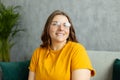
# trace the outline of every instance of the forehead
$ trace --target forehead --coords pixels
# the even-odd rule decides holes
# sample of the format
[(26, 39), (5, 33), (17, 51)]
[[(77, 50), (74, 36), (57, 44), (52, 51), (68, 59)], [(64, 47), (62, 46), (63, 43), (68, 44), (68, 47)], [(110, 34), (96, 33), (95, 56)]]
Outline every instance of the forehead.
[(56, 21), (63, 22), (68, 22), (68, 20), (66, 16), (62, 15), (58, 15), (54, 16), (54, 17), (52, 21)]

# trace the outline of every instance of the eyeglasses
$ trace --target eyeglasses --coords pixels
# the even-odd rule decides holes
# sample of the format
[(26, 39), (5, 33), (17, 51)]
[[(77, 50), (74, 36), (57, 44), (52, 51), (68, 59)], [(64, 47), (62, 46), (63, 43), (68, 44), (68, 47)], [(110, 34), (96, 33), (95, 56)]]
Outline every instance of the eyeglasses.
[[(57, 21), (53, 21), (51, 24), (52, 26), (59, 27), (61, 26), (61, 23)], [(66, 23), (63, 23), (63, 26), (66, 28), (68, 28), (72, 25), (68, 22), (64, 22)]]

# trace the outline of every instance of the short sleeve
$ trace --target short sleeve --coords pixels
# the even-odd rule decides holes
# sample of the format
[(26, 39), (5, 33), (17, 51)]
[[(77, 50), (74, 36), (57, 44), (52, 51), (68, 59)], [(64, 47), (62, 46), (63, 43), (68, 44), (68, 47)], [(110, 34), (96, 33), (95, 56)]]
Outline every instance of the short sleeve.
[(93, 68), (90, 60), (85, 49), (82, 45), (76, 45), (75, 49), (74, 47), (75, 52), (73, 53), (71, 65), (72, 71), (78, 69), (89, 69), (91, 72), (91, 76), (94, 76), (95, 74), (95, 70)]
[(39, 48), (35, 49), (32, 55), (29, 67), (29, 70), (35, 72), (35, 70), (37, 66), (39, 58)]

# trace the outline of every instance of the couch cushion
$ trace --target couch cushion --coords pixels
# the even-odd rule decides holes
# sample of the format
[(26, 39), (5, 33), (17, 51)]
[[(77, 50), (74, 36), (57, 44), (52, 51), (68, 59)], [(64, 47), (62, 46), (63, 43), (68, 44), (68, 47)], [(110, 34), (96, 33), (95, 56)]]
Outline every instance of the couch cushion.
[(114, 78), (111, 80), (120, 80), (120, 59), (116, 59), (114, 62), (113, 67), (113, 74), (112, 78)]
[(28, 68), (29, 64), (29, 60), (25, 61), (17, 62), (0, 62), (0, 64), (2, 71), (2, 80), (27, 80), (28, 76), (28, 72), (29, 72)]

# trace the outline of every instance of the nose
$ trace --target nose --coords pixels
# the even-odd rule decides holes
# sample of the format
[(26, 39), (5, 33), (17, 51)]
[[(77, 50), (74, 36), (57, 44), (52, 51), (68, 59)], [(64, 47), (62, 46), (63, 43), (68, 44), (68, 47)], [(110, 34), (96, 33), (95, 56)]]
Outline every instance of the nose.
[(59, 29), (62, 30), (64, 29), (64, 27), (61, 23), (61, 25), (59, 25)]

